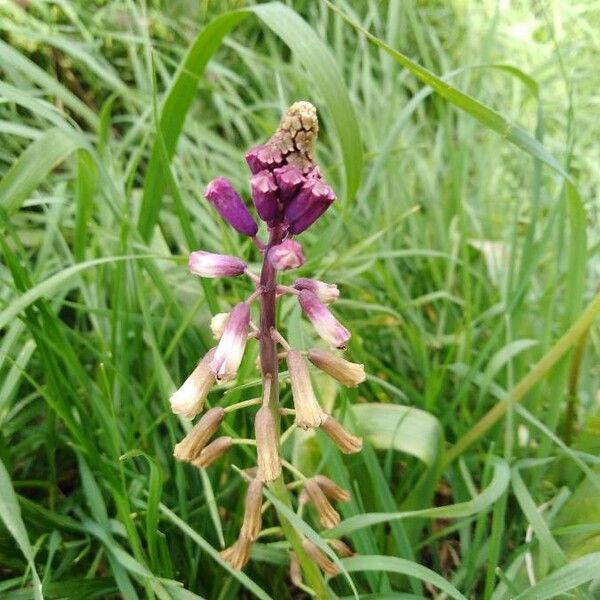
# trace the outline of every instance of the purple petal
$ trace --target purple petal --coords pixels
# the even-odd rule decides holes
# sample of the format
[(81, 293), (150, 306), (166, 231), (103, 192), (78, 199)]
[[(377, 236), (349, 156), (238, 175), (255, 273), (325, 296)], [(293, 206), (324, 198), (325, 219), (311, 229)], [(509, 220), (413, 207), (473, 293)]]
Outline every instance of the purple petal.
[(316, 295), (307, 290), (302, 290), (298, 296), (299, 302), (306, 316), (310, 320), (318, 334), (326, 341), (333, 346), (337, 348), (345, 348), (347, 343), (351, 336), (349, 331), (342, 325), (337, 320), (326, 306), (318, 299)]
[(256, 235), (258, 227), (241, 198), (227, 179), (223, 177), (219, 177), (210, 182), (206, 189), (205, 196), (210, 203), (214, 205), (217, 210), (224, 220), (240, 233), (252, 237)]
[(298, 234), (309, 228), (327, 209), (336, 198), (332, 188), (318, 179), (313, 179), (306, 182), (298, 194), (293, 199), (286, 208), (285, 215), (289, 225), (289, 231), (293, 234)]
[(278, 270), (286, 270), (296, 268), (302, 265), (305, 259), (303, 253), (301, 245), (297, 242), (292, 240), (287, 240), (269, 249), (268, 255), (268, 259), (274, 268)]
[(270, 221), (276, 217), (278, 210), (278, 189), (275, 178), (271, 172), (267, 170), (262, 170), (252, 176), (251, 181), (251, 189), (253, 201), (260, 218), (264, 221)]

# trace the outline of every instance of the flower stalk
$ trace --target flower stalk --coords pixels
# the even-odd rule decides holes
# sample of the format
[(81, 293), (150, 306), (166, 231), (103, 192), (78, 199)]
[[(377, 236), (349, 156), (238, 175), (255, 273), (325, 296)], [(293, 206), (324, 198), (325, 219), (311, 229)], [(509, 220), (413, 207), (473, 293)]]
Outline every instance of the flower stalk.
[[(329, 501), (347, 501), (350, 494), (322, 475), (308, 477), (282, 457), (281, 446), (296, 429), (320, 429), (345, 453), (359, 452), (363, 441), (348, 431), (320, 406), (311, 382), (308, 361), (344, 385), (355, 386), (365, 380), (363, 367), (316, 347), (307, 351), (291, 347), (276, 327), (277, 301), (286, 294), (296, 299), (318, 335), (331, 347), (344, 350), (351, 334), (336, 318), (328, 306), (337, 300), (339, 292), (337, 285), (312, 279), (296, 278), (291, 284), (278, 283), (278, 274), (300, 268), (305, 261), (303, 248), (293, 237), (309, 228), (324, 214), (336, 198), (333, 189), (324, 182), (314, 159), (314, 147), (318, 130), (317, 110), (308, 102), (297, 102), (288, 109), (274, 135), (264, 144), (251, 149), (245, 156), (251, 172), (250, 191), (258, 216), (267, 224), (268, 240), (260, 240), (258, 226), (242, 198), (227, 179), (219, 177), (207, 185), (205, 197), (227, 223), (243, 235), (250, 237), (263, 258), (260, 275), (250, 272), (245, 260), (232, 256), (200, 251), (192, 252), (189, 264), (190, 272), (201, 277), (247, 277), (255, 290), (226, 313), (216, 314), (210, 328), (218, 343), (199, 364), (194, 373), (171, 398), (172, 411), (191, 419), (200, 411), (212, 385), (236, 378), (247, 344), (259, 343), (259, 364), (263, 389), (261, 399), (244, 400), (229, 407), (216, 407), (207, 412), (186, 438), (176, 446), (175, 457), (201, 469), (232, 454), (240, 443), (251, 445), (255, 442), (222, 436), (210, 441), (229, 411), (254, 410), (257, 467), (246, 471), (250, 483), (247, 491), (243, 521), (238, 539), (220, 554), (233, 568), (242, 569), (249, 560), (252, 544), (261, 534), (264, 514), (272, 503), (262, 504), (262, 493), (265, 485), (281, 504), (293, 510), (291, 491), (299, 486), (286, 485), (282, 465), (305, 487), (295, 502), (312, 504), (323, 527), (330, 528), (339, 523), (340, 516)], [(304, 582), (295, 568), (294, 582), (304, 589), (305, 582), (319, 599), (331, 597), (322, 574), (338, 572), (334, 564), (297, 530), (274, 503), (291, 555), (300, 567)], [(279, 391), (280, 358), (288, 365), (294, 410), (280, 406)], [(281, 433), (281, 418), (293, 417), (295, 422)], [(252, 321), (252, 304), (259, 304), (258, 327)], [(340, 547), (346, 554), (352, 551), (340, 541)]]

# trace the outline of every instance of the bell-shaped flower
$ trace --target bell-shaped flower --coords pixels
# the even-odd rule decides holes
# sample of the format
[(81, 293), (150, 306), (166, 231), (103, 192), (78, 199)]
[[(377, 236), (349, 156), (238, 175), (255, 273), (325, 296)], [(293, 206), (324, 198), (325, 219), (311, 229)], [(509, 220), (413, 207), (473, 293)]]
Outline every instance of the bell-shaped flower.
[(345, 348), (347, 343), (351, 336), (349, 331), (342, 325), (337, 320), (330, 311), (318, 298), (315, 294), (307, 290), (303, 290), (299, 292), (298, 300), (306, 316), (310, 320), (318, 334), (331, 345), (341, 349)]
[(337, 380), (344, 385), (350, 387), (354, 387), (365, 381), (366, 377), (364, 367), (362, 364), (350, 362), (339, 356), (318, 348), (310, 348), (307, 355), (311, 363)]
[(250, 307), (246, 302), (240, 302), (232, 310), (230, 314), (212, 360), (210, 366), (219, 382), (223, 382), (231, 379), (235, 377), (242, 359), (246, 345), (248, 328), (250, 321)]
[(190, 254), (188, 264), (189, 271), (194, 274), (208, 278), (238, 276), (243, 274), (247, 266), (245, 262), (237, 257), (202, 251), (195, 251)]
[(178, 390), (171, 396), (169, 400), (172, 412), (181, 415), (186, 418), (191, 419), (201, 412), (206, 398), (215, 381), (215, 375), (210, 368), (210, 364), (214, 356), (215, 348), (211, 348), (202, 359), (194, 370)]
[(252, 173), (255, 174), (263, 170), (271, 170), (283, 164), (284, 158), (280, 149), (276, 145), (269, 143), (268, 143), (254, 147), (245, 154), (245, 159)]
[(223, 219), (241, 234), (254, 237), (258, 231), (258, 227), (241, 198), (237, 193), (230, 182), (225, 177), (219, 177), (210, 182), (207, 187), (205, 192), (205, 196), (210, 203), (213, 204)]
[(271, 172), (267, 170), (262, 170), (252, 176), (250, 181), (252, 198), (258, 214), (262, 220), (268, 222), (272, 220), (277, 216), (278, 210), (278, 187), (276, 183), (275, 178)]
[(277, 270), (287, 270), (300, 267), (304, 262), (305, 258), (302, 250), (302, 246), (296, 241), (288, 239), (277, 245), (269, 249), (267, 258), (273, 267)]
[(295, 422), (297, 426), (303, 429), (315, 428), (320, 426), (323, 421), (327, 416), (321, 408), (315, 396), (308, 368), (305, 360), (301, 353), (290, 349), (287, 353), (286, 358), (292, 390), (292, 394), (295, 411)]
[(294, 281), (293, 286), (296, 290), (308, 290), (315, 294), (319, 299), (319, 300), (325, 304), (330, 304), (336, 301), (339, 297), (339, 290), (337, 284), (330, 284), (319, 280), (307, 278), (299, 278)]
[(289, 225), (289, 231), (293, 234), (299, 234), (307, 229), (323, 214), (336, 198), (335, 194), (332, 188), (320, 180), (315, 178), (307, 181), (298, 193), (290, 202), (287, 206), (285, 212), (285, 217)]
[(287, 203), (295, 196), (302, 186), (306, 179), (301, 169), (294, 165), (284, 165), (284, 166), (277, 168), (273, 171), (279, 190), (279, 198), (282, 203)]
[(334, 442), (343, 453), (348, 454), (359, 452), (362, 448), (362, 439), (348, 432), (335, 418), (328, 414), (321, 426), (321, 430)]

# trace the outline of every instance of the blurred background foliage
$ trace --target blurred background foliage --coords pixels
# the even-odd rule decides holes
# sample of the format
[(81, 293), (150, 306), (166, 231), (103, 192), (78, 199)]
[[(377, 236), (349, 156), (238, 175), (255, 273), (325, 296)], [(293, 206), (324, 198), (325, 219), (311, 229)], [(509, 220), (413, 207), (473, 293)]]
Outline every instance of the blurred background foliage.
[[(334, 120), (338, 105), (326, 101), (305, 62), (255, 16), (244, 19), (216, 50), (198, 84), (172, 160), (157, 166), (170, 183), (150, 242), (136, 230), (161, 105), (190, 44), (204, 27), (224, 11), (248, 6), (243, 1), (141, 1), (5, 0), (0, 2), (0, 195), (3, 261), (0, 267), (0, 457), (7, 470), (1, 477), (0, 592), (27, 598), (38, 575), (46, 598), (173, 597), (234, 598), (265, 594), (273, 598), (303, 597), (288, 581), (286, 544), (275, 536), (257, 546), (245, 578), (226, 571), (214, 550), (234, 540), (241, 520), (243, 484), (230, 465), (251, 466), (253, 452), (237, 449), (204, 474), (174, 463), (170, 451), (184, 430), (168, 409), (168, 397), (211, 344), (210, 312), (226, 310), (249, 289), (244, 281), (222, 281), (203, 287), (185, 271), (186, 253), (199, 248), (258, 258), (250, 244), (220, 223), (201, 197), (207, 181), (224, 174), (249, 198), (243, 151), (271, 134), (283, 109), (298, 98), (313, 101), (322, 115), (318, 157), (323, 173), (341, 196), (325, 218), (302, 237), (308, 259), (300, 274), (337, 282), (343, 293), (336, 312), (353, 332), (349, 355), (366, 366), (370, 379), (356, 391), (347, 392), (316, 376), (321, 401), (352, 417), (351, 406), (377, 402), (390, 408), (385, 419), (405, 435), (379, 431), (368, 410), (353, 415), (371, 444), (360, 455), (342, 458), (321, 438), (291, 437), (284, 450), (296, 464), (322, 470), (354, 491), (342, 517), (467, 504), (485, 488), (492, 494), (463, 512), (444, 509), (425, 519), (362, 525), (344, 538), (364, 555), (389, 555), (409, 561), (403, 574), (351, 573), (361, 595), (410, 591), (413, 597), (437, 597), (437, 587), (417, 570), (419, 563), (442, 575), (468, 598), (550, 597), (571, 575), (576, 597), (594, 598), (593, 565), (600, 555), (599, 417), (600, 343), (597, 327), (587, 328), (572, 351), (541, 375), (522, 403), (445, 467), (442, 450), (461, 438), (529, 372), (593, 298), (600, 275), (600, 173), (598, 65), (599, 8), (596, 2), (338, 1), (335, 6), (382, 41), (529, 131), (570, 175), (581, 200), (582, 220), (575, 220), (563, 178), (428, 88), (322, 2), (287, 2), (315, 32), (336, 61), (357, 117), (364, 156), (358, 192), (347, 198), (345, 162)], [(213, 406), (255, 397), (257, 376), (254, 347), (243, 362), (241, 384), (210, 394)], [(296, 345), (306, 346), (312, 338), (293, 303), (284, 303), (279, 319)], [(230, 432), (248, 438), (251, 417), (238, 412), (226, 421)], [(338, 595), (351, 594), (342, 576), (331, 583)], [(527, 597), (527, 590), (538, 581), (547, 586)]]

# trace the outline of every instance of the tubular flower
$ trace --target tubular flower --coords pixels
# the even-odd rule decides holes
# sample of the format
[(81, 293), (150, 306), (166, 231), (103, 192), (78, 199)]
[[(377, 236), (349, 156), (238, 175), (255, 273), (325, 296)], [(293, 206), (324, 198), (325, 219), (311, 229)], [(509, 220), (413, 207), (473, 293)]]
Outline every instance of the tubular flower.
[(230, 182), (225, 177), (219, 177), (209, 183), (205, 192), (205, 196), (210, 203), (213, 204), (223, 219), (241, 234), (253, 237), (257, 234), (258, 228), (256, 223), (249, 212), (241, 198), (237, 193)]
[(269, 170), (262, 170), (255, 174), (251, 179), (251, 189), (253, 201), (259, 216), (263, 221), (271, 221), (277, 216), (279, 195), (279, 190), (274, 176)]
[(257, 478), (263, 482), (272, 482), (280, 476), (281, 472), (281, 462), (279, 454), (279, 439), (277, 433), (277, 427), (272, 414), (268, 406), (262, 406), (258, 411), (255, 418), (255, 431), (257, 451), (257, 459), (258, 467)]
[(344, 502), (349, 501), (351, 497), (350, 492), (342, 488), (326, 476), (319, 474), (312, 478), (319, 486), (325, 495), (329, 498), (337, 501)]
[(325, 304), (330, 304), (336, 301), (339, 297), (339, 290), (337, 285), (323, 282), (315, 279), (305, 278), (299, 278), (294, 281), (293, 286), (296, 290), (307, 290), (315, 294), (320, 301)]
[(293, 399), (295, 411), (295, 421), (297, 426), (303, 429), (314, 428), (319, 427), (327, 415), (322, 410), (314, 394), (307, 365), (301, 353), (297, 351), (289, 350), (286, 357), (292, 390)]
[(262, 504), (263, 482), (258, 479), (253, 479), (249, 484), (245, 499), (245, 505), (244, 516), (242, 526), (240, 531), (241, 535), (254, 542), (259, 535), (262, 525)]
[(351, 434), (334, 418), (331, 415), (327, 415), (321, 426), (321, 428), (324, 432), (338, 447), (343, 453), (348, 454), (359, 452), (362, 448), (362, 439)]
[(237, 570), (241, 570), (248, 562), (252, 545), (252, 541), (245, 537), (240, 535), (234, 544), (220, 553), (224, 560), (231, 565), (231, 567)]
[(304, 488), (308, 499), (313, 505), (319, 518), (321, 525), (326, 528), (332, 528), (339, 524), (340, 520), (340, 515), (333, 507), (322, 490), (318, 483), (313, 477), (305, 481)]
[(307, 290), (301, 290), (298, 296), (299, 302), (305, 314), (312, 324), (319, 335), (332, 346), (341, 349), (345, 349), (347, 343), (351, 336), (348, 330), (338, 322), (329, 309), (319, 300), (315, 294)]
[(317, 348), (311, 348), (307, 355), (310, 362), (317, 367), (348, 387), (354, 387), (365, 381), (366, 377), (363, 365), (347, 361), (341, 357)]
[(178, 460), (190, 462), (197, 458), (209, 440), (219, 427), (224, 419), (225, 413), (224, 408), (216, 407), (207, 411), (201, 419), (190, 431), (184, 439), (175, 446), (174, 455)]
[(219, 277), (238, 276), (243, 274), (246, 268), (246, 263), (237, 257), (212, 253), (203, 251), (197, 251), (190, 254), (188, 266), (190, 271), (194, 274), (204, 277), (211, 278)]
[(312, 542), (307, 539), (304, 539), (302, 544), (304, 549), (307, 553), (322, 570), (329, 575), (333, 576), (339, 573), (338, 567), (328, 558), (325, 553)]
[(247, 339), (247, 334), (250, 321), (250, 309), (247, 303), (241, 302), (234, 307), (230, 314), (210, 365), (215, 374), (218, 381), (223, 382), (235, 377), (243, 356)]
[[(277, 300), (286, 295), (294, 295), (317, 334), (333, 347), (344, 349), (351, 335), (326, 306), (338, 300), (339, 290), (335, 284), (307, 278), (278, 282), (289, 270), (302, 266), (305, 261), (303, 247), (293, 237), (314, 225), (336, 199), (333, 189), (325, 182), (315, 161), (315, 145), (319, 127), (316, 110), (312, 104), (302, 101), (293, 104), (282, 117), (276, 131), (267, 141), (250, 149), (244, 156), (250, 169), (249, 190), (253, 205), (268, 234), (267, 242), (260, 239), (257, 224), (241, 196), (225, 177), (217, 177), (208, 184), (204, 196), (224, 220), (239, 233), (249, 237), (256, 248), (251, 264), (261, 256), (261, 274), (252, 272), (243, 258), (198, 250), (189, 255), (189, 273), (203, 277), (238, 277), (244, 275), (254, 288), (229, 311), (215, 314), (210, 323), (210, 330), (217, 343), (203, 358), (183, 384), (170, 398), (171, 411), (185, 418), (193, 418), (201, 412), (208, 393), (214, 384), (228, 382), (237, 377), (247, 344), (258, 343), (257, 365), (261, 372), (263, 400), (243, 399), (229, 406), (210, 408), (174, 448), (174, 457), (200, 469), (207, 468), (236, 445), (245, 444), (256, 448), (256, 466), (244, 465), (243, 477), (250, 480), (246, 491), (242, 525), (237, 540), (220, 554), (234, 569), (242, 569), (249, 560), (252, 545), (259, 535), (270, 535), (270, 526), (261, 532), (268, 504), (263, 505), (263, 492), (266, 484), (278, 499), (287, 500), (283, 466), (297, 475), (296, 467), (283, 459), (282, 452), (289, 458), (284, 442), (294, 428), (281, 425), (280, 420), (293, 413), (298, 429), (321, 428), (344, 453), (358, 452), (363, 441), (347, 431), (319, 405), (311, 380), (310, 363), (349, 387), (364, 382), (364, 368), (324, 350), (313, 348), (306, 352), (291, 346), (276, 328)], [(334, 527), (341, 519), (332, 502), (348, 501), (348, 492), (323, 475), (310, 477), (300, 474), (305, 485), (299, 496), (300, 503), (310, 503), (315, 510), (309, 513), (325, 527)], [(311, 542), (295, 536), (289, 538), (292, 581), (301, 586), (302, 576), (300, 566), (310, 558), (326, 573), (334, 575), (338, 569), (324, 552)], [(249, 408), (261, 403), (254, 417), (254, 439), (234, 439), (227, 435), (213, 438), (228, 413)], [(279, 362), (285, 355), (294, 409), (283, 409), (279, 403)], [(352, 552), (341, 540), (331, 540), (331, 547), (345, 557)], [(251, 322), (252, 303), (258, 304), (258, 327)], [(306, 572), (308, 585), (315, 574)]]
[(271, 248), (268, 253), (268, 259), (275, 270), (287, 270), (299, 267), (303, 264), (305, 260), (301, 245), (297, 242), (289, 239)]
[(194, 370), (179, 389), (171, 396), (169, 400), (172, 412), (180, 415), (187, 419), (191, 419), (201, 412), (206, 398), (209, 392), (216, 380), (215, 375), (209, 367), (214, 355), (215, 347), (206, 354)]
[(232, 445), (232, 438), (228, 436), (221, 436), (202, 449), (196, 458), (192, 460), (192, 464), (200, 468), (206, 468), (228, 451)]

